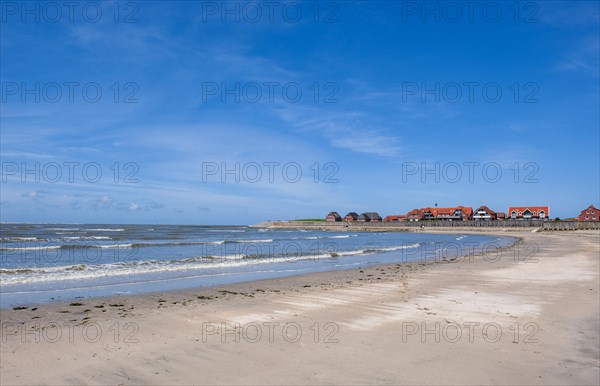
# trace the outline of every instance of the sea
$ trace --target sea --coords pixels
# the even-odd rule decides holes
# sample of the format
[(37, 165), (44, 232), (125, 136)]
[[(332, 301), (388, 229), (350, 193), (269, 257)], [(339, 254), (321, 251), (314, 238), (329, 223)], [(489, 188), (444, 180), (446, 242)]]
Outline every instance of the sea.
[(516, 238), (466, 234), (446, 234), (418, 232), (337, 232), (314, 230), (270, 229), (245, 226), (58, 224), (15, 224), (1, 223), (0, 228), (0, 308), (112, 295), (136, 294), (212, 286), (297, 275), (306, 273), (348, 269), (386, 263), (431, 262), (476, 254), (482, 251), (492, 252), (515, 242)]

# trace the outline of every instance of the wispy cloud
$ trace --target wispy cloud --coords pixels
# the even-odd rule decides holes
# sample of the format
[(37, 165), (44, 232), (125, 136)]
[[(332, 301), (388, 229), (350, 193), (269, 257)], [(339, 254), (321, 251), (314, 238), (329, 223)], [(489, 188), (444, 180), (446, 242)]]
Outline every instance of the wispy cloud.
[[(18, 94), (2, 105), (2, 162), (7, 165), (52, 172), (57, 168), (43, 169), (50, 163), (78, 162), (73, 182), (67, 181), (67, 166), (59, 182), (35, 181), (31, 173), (24, 184), (20, 172), (8, 175), (2, 187), (2, 220), (72, 220), (86, 221), (245, 222), (257, 219), (302, 216), (334, 207), (367, 210), (379, 204), (394, 211), (405, 201), (415, 205), (425, 197), (436, 198), (441, 190), (417, 185), (404, 190), (410, 197), (397, 199), (397, 189), (407, 188), (388, 176), (399, 174), (401, 162), (499, 162), (504, 169), (514, 162), (540, 162), (540, 173), (556, 163), (556, 152), (597, 144), (597, 98), (599, 14), (597, 2), (537, 2), (539, 23), (528, 25), (514, 23), (509, 9), (503, 17), (508, 23), (424, 23), (402, 24), (397, 17), (397, 2), (340, 2), (335, 24), (315, 23), (310, 3), (301, 23), (224, 23), (217, 14), (210, 23), (202, 22), (201, 5), (189, 3), (139, 2), (138, 24), (114, 23), (109, 9), (100, 23), (20, 23), (17, 17), (1, 26), (2, 81), (25, 83), (28, 90), (37, 82), (98, 82), (104, 95), (97, 104), (82, 100), (80, 89), (73, 104), (64, 99), (56, 103), (23, 101)], [(250, 162), (299, 162), (305, 174), (293, 184), (279, 178), (274, 182), (222, 181), (219, 175), (207, 183), (202, 177), (203, 163), (210, 162), (230, 168)], [(202, 83), (213, 82), (230, 89), (248, 82), (296, 82), (302, 87), (303, 99), (296, 103), (283, 99), (280, 85), (274, 102), (264, 99), (256, 104), (215, 95), (209, 100), (202, 98)], [(403, 95), (403, 81), (429, 89), (446, 80), (460, 82), (497, 82), (502, 88), (502, 100), (496, 104), (483, 101), (482, 86), (475, 91), (476, 103), (469, 103), (464, 87), (462, 103), (449, 102), (430, 92)], [(574, 153), (569, 171), (558, 175), (562, 183), (543, 193), (559, 201), (569, 186), (580, 186), (592, 199), (599, 192), (588, 176), (597, 171), (597, 151)], [(138, 103), (114, 103), (114, 82), (121, 84), (132, 81), (139, 86)], [(321, 168), (327, 161), (339, 166), (338, 183), (314, 183), (314, 164)], [(539, 103), (521, 103), (525, 90), (515, 94), (513, 84), (534, 81), (539, 85)], [(93, 161), (102, 167), (102, 180), (92, 184), (82, 176), (82, 166)], [(480, 191), (457, 183), (442, 195), (476, 198)], [(528, 193), (519, 186), (502, 189), (495, 185), (497, 198)], [(136, 164), (138, 183), (124, 183), (127, 162)], [(324, 103), (328, 81), (336, 85), (335, 103)], [(381, 180), (382, 190), (356, 183), (365, 179)]]
[(38, 190), (34, 191), (30, 191), (26, 193), (24, 193), (20, 196), (33, 200), (34, 201), (37, 201), (45, 197), (47, 192), (48, 191), (41, 190)]
[(559, 71), (581, 71), (593, 76), (598, 77), (600, 74), (600, 61), (599, 57), (600, 49), (600, 36), (595, 34), (584, 38), (583, 38), (571, 45), (566, 51), (562, 60), (556, 64), (555, 69)]
[(398, 157), (402, 152), (399, 137), (389, 134), (389, 130), (364, 123), (372, 118), (369, 114), (358, 111), (328, 113), (318, 109), (288, 106), (278, 111), (279, 116), (286, 122), (293, 126), (300, 132), (320, 136), (326, 139), (331, 146), (349, 150), (353, 152), (385, 157)]

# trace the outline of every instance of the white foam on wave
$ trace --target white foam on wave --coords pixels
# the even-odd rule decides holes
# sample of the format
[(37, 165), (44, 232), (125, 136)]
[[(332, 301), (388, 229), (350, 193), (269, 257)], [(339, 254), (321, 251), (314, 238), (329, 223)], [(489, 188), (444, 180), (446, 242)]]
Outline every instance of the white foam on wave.
[[(172, 261), (140, 261), (132, 263), (120, 263), (102, 264), (89, 266), (84, 264), (77, 265), (19, 269), (9, 272), (5, 271), (0, 274), (0, 281), (3, 286), (7, 285), (26, 284), (45, 282), (95, 279), (106, 277), (133, 275), (155, 274), (169, 272), (210, 269), (233, 268), (252, 265), (286, 263), (306, 260), (327, 259), (334, 259), (342, 256), (365, 255), (420, 247), (419, 243), (387, 247), (380, 247), (372, 249), (361, 249), (345, 251), (318, 251), (312, 254), (304, 255), (263, 257), (257, 258), (240, 254), (191, 258)], [(114, 245), (97, 246), (101, 248), (129, 248), (132, 244), (116, 244)], [(33, 247), (36, 248), (60, 248), (60, 246), (50, 246), (48, 247)]]
[(42, 246), (20, 247), (16, 247), (0, 248), (0, 250), (7, 251), (25, 251), (46, 250), (66, 248), (100, 248), (104, 249), (123, 248), (132, 248), (134, 244), (128, 243), (130, 244), (117, 244), (95, 245), (84, 244), (78, 245), (52, 245)]
[(64, 236), (66, 237), (61, 237), (62, 240), (109, 240), (112, 238), (108, 236)]
[(311, 236), (299, 238), (297, 237), (291, 238), (294, 239), (312, 240), (323, 239), (343, 239), (352, 237), (356, 237), (359, 235), (337, 235), (333, 236)]
[(383, 247), (375, 248), (375, 250), (380, 251), (393, 251), (407, 249), (411, 249), (416, 248), (420, 246), (420, 243), (416, 243), (412, 244), (399, 246), (387, 247)]
[(269, 243), (273, 242), (273, 239), (264, 239), (260, 240), (260, 239), (258, 240), (235, 240), (232, 242), (241, 243)]
[(125, 229), (120, 228), (116, 229), (110, 228), (96, 228), (94, 229), (84, 229), (87, 231), (92, 231), (109, 232), (118, 232), (125, 231)]
[(130, 243), (128, 244), (120, 244), (102, 245), (97, 245), (91, 246), (89, 247), (100, 248), (108, 249), (115, 248), (130, 248), (134, 245)]
[(182, 264), (160, 264), (160, 262), (154, 262), (157, 264), (137, 265), (127, 265), (109, 264), (94, 266), (70, 266), (52, 267), (40, 269), (32, 269), (33, 274), (8, 276), (4, 275), (0, 275), (2, 285), (27, 284), (45, 282), (79, 280), (87, 280), (108, 277), (147, 274), (171, 272), (207, 269), (233, 268), (251, 265), (261, 265), (273, 263), (283, 263), (312, 259), (316, 256), (304, 256), (292, 258), (286, 257), (279, 257), (259, 259), (248, 259), (235, 255), (211, 259), (215, 262), (206, 262), (206, 258), (200, 258), (205, 262)]
[(54, 245), (50, 246), (46, 246), (26, 247), (18, 247), (0, 248), (0, 250), (7, 251), (16, 251), (37, 250), (58, 249), (62, 247), (59, 245)]

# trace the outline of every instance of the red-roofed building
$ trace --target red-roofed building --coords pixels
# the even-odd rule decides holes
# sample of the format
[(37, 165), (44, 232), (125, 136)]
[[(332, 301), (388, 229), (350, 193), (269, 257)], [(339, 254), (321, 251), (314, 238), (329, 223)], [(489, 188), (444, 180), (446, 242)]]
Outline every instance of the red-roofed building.
[(479, 208), (474, 211), (473, 218), (475, 220), (497, 220), (498, 218), (498, 213), (492, 210), (486, 206), (480, 206)]
[(337, 222), (342, 221), (342, 217), (340, 216), (338, 212), (332, 211), (334, 212), (330, 212), (326, 217), (326, 221), (331, 222)]
[(422, 214), (420, 210), (418, 209), (413, 209), (413, 210), (407, 213), (406, 217), (407, 221), (418, 221), (422, 218)]
[(458, 207), (442, 208), (436, 208), (438, 207), (430, 208), (424, 208), (420, 210), (422, 214), (421, 219), (426, 220), (432, 220), (437, 219), (441, 220), (458, 221), (465, 221), (473, 219), (473, 209), (469, 207), (457, 206)]
[(527, 207), (509, 207), (507, 213), (508, 219), (525, 219), (523, 220), (532, 219), (548, 219), (550, 215), (548, 206), (531, 206)]
[(581, 213), (578, 218), (581, 221), (600, 221), (600, 210), (592, 205), (589, 206), (589, 207), (581, 211)]
[(386, 216), (383, 221), (386, 222), (393, 222), (406, 221), (407, 216), (405, 215), (388, 215), (390, 216)]

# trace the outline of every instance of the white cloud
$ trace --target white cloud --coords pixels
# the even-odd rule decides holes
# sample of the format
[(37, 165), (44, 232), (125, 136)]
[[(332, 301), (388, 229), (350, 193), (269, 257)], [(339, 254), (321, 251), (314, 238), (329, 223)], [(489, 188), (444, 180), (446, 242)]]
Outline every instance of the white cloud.
[(333, 134), (330, 139), (333, 146), (349, 149), (351, 151), (388, 157), (400, 156), (400, 148), (397, 144), (397, 138), (390, 136), (381, 135), (374, 131), (354, 132), (347, 130), (344, 136), (338, 136), (337, 134)]
[(104, 195), (96, 201), (95, 206), (94, 205), (95, 210), (104, 209), (108, 209), (116, 206), (116, 201), (110, 197), (106, 195)]
[(45, 196), (46, 191), (40, 190), (36, 190), (38, 191), (32, 191), (24, 193), (20, 196), (36, 201), (37, 201), (41, 198), (44, 198)]

